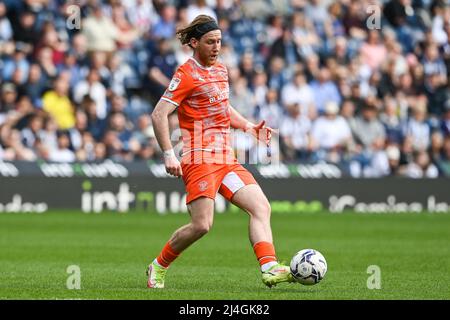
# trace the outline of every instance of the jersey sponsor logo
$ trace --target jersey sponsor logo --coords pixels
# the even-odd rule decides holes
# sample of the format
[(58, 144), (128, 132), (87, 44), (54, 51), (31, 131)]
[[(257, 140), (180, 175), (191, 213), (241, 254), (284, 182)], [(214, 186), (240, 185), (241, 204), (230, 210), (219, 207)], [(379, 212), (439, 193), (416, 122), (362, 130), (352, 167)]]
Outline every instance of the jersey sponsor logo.
[(169, 92), (170, 91), (172, 91), (176, 90), (176, 89), (179, 85), (181, 81), (181, 79), (179, 78), (173, 77), (168, 87)]

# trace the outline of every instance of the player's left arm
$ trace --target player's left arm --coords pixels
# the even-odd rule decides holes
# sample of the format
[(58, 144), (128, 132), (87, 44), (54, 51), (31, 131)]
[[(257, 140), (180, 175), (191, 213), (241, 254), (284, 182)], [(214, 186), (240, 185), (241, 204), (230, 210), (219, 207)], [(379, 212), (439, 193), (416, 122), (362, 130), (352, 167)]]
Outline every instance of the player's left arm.
[(266, 142), (267, 144), (271, 141), (271, 136), (274, 131), (272, 128), (265, 126), (265, 120), (263, 120), (257, 124), (253, 123), (245, 118), (235, 109), (229, 104), (230, 116), (230, 123), (232, 128), (239, 129), (249, 133), (259, 140)]

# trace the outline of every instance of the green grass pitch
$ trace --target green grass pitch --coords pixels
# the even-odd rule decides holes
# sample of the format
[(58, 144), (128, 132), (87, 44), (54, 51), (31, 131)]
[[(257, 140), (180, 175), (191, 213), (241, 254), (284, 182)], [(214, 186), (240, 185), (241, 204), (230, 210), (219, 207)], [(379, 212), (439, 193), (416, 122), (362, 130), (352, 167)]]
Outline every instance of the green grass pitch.
[[(280, 260), (289, 261), (293, 254), (302, 248), (315, 248), (323, 253), (328, 263), (328, 273), (320, 284), (308, 287), (297, 284), (280, 284), (271, 290), (261, 283), (259, 269), (247, 236), (248, 217), (242, 212), (217, 214), (211, 232), (183, 253), (168, 271), (165, 290), (147, 290), (145, 271), (147, 265), (160, 250), (174, 230), (189, 220), (187, 214), (171, 214), (160, 216), (154, 213), (116, 213), (88, 214), (62, 211), (40, 214), (0, 214), (0, 299), (234, 299), (450, 299), (450, 214), (364, 214), (348, 213), (272, 214), (272, 225), (277, 253)], [(67, 267), (71, 265), (79, 265), (81, 272), (81, 290), (68, 290), (65, 284), (68, 278)], [(381, 289), (368, 289), (367, 280), (371, 275), (366, 271), (370, 265), (379, 266), (381, 273)]]

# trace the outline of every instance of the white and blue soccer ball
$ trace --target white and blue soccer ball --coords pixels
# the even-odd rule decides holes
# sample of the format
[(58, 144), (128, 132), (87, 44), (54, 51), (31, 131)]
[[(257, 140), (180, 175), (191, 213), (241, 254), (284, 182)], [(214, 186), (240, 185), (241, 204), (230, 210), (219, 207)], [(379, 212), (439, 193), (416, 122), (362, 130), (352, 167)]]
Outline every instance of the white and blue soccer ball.
[(303, 249), (295, 254), (292, 259), (290, 264), (290, 268), (292, 276), (294, 277), (296, 281), (304, 285), (313, 285), (319, 283), (324, 277), (327, 271), (327, 263), (323, 255), (319, 251), (312, 249)]

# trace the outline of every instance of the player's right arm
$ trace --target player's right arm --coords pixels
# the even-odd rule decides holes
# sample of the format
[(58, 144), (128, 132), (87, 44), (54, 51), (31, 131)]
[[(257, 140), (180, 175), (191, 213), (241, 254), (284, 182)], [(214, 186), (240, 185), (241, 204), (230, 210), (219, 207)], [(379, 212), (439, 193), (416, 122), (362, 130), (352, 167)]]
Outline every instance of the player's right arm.
[(182, 175), (182, 171), (180, 163), (176, 157), (170, 139), (169, 121), (168, 117), (175, 109), (181, 105), (182, 101), (192, 93), (194, 87), (190, 70), (183, 65), (176, 71), (165, 92), (157, 104), (152, 114), (152, 120), (156, 138), (160, 146), (164, 153), (164, 160), (167, 173), (179, 177)]
[(163, 150), (165, 167), (166, 167), (166, 172), (174, 176), (179, 177), (182, 175), (182, 171), (180, 163), (175, 154), (170, 140), (169, 119), (169, 115), (178, 107), (174, 104), (162, 99), (160, 99), (153, 111), (151, 116), (154, 130), (156, 138), (162, 150)]

